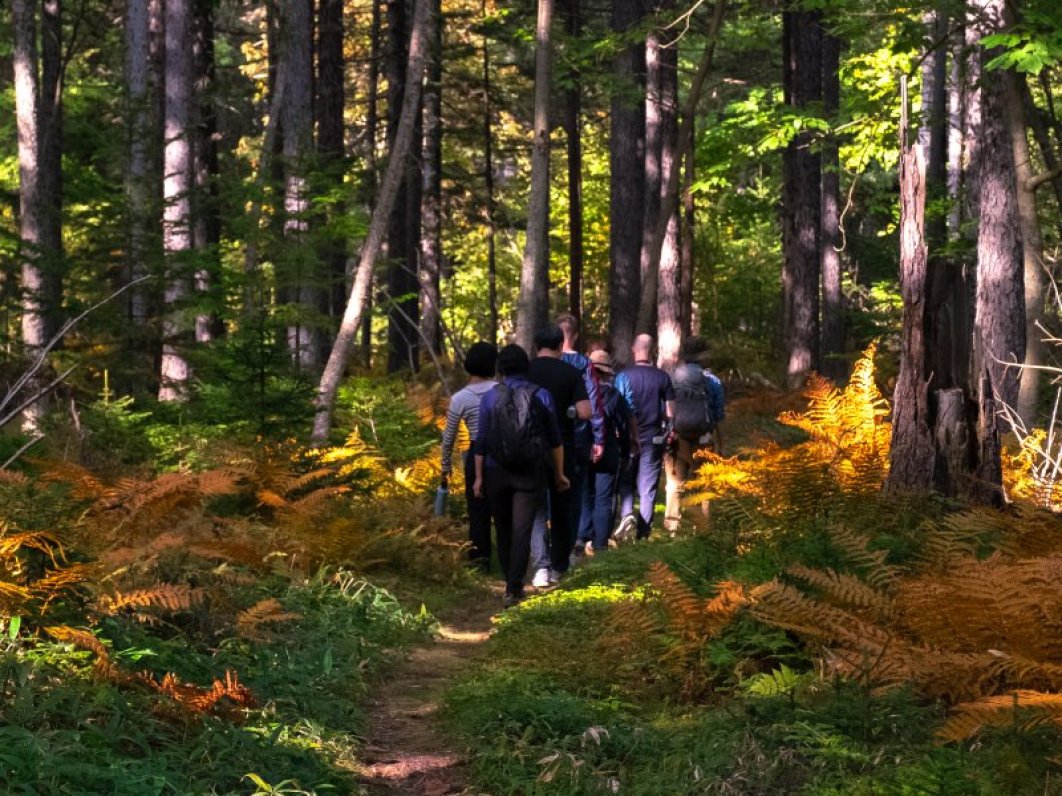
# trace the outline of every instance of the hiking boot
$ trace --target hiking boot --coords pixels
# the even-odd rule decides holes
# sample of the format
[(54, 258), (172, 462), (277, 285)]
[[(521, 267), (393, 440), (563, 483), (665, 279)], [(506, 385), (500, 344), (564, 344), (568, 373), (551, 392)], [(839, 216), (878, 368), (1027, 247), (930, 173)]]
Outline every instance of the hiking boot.
[(537, 570), (532, 580), (532, 586), (541, 589), (547, 588), (551, 585), (550, 574), (550, 570), (546, 568), (542, 568)]
[(564, 573), (560, 571), (553, 569), (548, 570), (548, 576), (550, 585), (557, 585), (561, 581), (564, 576)]
[(506, 592), (503, 597), (503, 608), (507, 609), (515, 606), (521, 602), (523, 598), (523, 594), (517, 594)]
[(634, 539), (637, 533), (638, 525), (637, 517), (633, 514), (629, 514), (622, 519), (612, 537), (617, 543), (622, 543)]

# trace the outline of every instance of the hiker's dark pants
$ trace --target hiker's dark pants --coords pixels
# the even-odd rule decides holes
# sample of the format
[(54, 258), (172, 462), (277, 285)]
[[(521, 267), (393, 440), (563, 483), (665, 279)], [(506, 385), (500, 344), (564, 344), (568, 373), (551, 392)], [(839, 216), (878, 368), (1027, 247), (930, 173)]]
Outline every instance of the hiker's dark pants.
[[(564, 453), (564, 471), (572, 487), (561, 492), (556, 488), (555, 479), (550, 475), (548, 488), (544, 488), (544, 501), (540, 503), (535, 521), (533, 545), (536, 569), (547, 566), (559, 572), (565, 572), (569, 568), (570, 556), (575, 543), (574, 506), (576, 499), (574, 488), (578, 476), (575, 457), (566, 446)], [(548, 537), (548, 557), (545, 541)], [(581, 475), (585, 479), (585, 465)]]
[(489, 503), (486, 497), (482, 498), (475, 497), (473, 490), (475, 475), (474, 454), (470, 451), (465, 454), (465, 493), (469, 519), (469, 539), (470, 543), (469, 558), (471, 562), (485, 571), (489, 568), (492, 548), (491, 533), (491, 515)]
[(606, 551), (608, 547), (608, 542), (611, 535), (615, 502), (615, 494), (618, 477), (618, 466), (610, 468), (592, 468), (591, 477), (594, 483), (593, 536), (593, 549), (595, 554)]
[(523, 594), (525, 576), (529, 561), (531, 535), (538, 503), (538, 497), (542, 489), (541, 482), (534, 479), (514, 475), (498, 467), (487, 467), (484, 476), (484, 491), (496, 527), (498, 555), (506, 585), (506, 593), (516, 596)]
[(620, 485), (621, 497), (621, 514), (625, 516), (634, 512), (634, 497), (637, 492), (639, 502), (637, 538), (645, 538), (649, 536), (655, 511), (655, 504), (662, 468), (663, 445), (643, 444), (639, 454), (633, 461), (629, 473), (625, 473)]

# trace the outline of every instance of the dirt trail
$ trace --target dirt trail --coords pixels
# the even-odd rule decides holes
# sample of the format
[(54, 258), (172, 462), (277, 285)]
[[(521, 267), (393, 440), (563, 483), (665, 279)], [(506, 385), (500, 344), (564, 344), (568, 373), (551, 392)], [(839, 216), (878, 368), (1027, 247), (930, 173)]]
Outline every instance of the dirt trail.
[(439, 726), (437, 715), (444, 691), (479, 653), (490, 632), (492, 615), (500, 606), (500, 595), (476, 596), (465, 610), (447, 617), (441, 624), (439, 635), (433, 642), (415, 649), (406, 661), (398, 663), (385, 682), (381, 683), (369, 705), (370, 716), (360, 775), (363, 783), (373, 796), (404, 794), (411, 796), (440, 796), (470, 793), (466, 779), (465, 761)]

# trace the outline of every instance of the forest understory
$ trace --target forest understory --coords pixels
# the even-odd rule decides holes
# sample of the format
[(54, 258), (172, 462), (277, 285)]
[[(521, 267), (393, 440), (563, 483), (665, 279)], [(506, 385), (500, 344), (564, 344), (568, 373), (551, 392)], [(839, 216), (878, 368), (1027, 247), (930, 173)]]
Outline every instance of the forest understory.
[[(2, 479), (5, 624), (2, 661), (3, 715), (0, 790), (36, 794), (667, 794), (1049, 794), (1062, 792), (1058, 563), (1062, 550), (1062, 520), (1043, 508), (1027, 451), (1007, 454), (1007, 483), (1015, 502), (1006, 509), (970, 509), (940, 498), (891, 498), (880, 491), (888, 464), (888, 412), (867, 357), (843, 392), (817, 380), (804, 395), (758, 390), (734, 397), (728, 424), (734, 457), (703, 461), (680, 532), (598, 553), (553, 589), (505, 612), (493, 578), (470, 575), (464, 564), (462, 508), (455, 499), (451, 517), (433, 518), (427, 498), (438, 472), (439, 393), (394, 381), (391, 403), (374, 404), (382, 383), (349, 392), (343, 422), (355, 430), (343, 446), (307, 450), (290, 443), (256, 449), (199, 449), (194, 465), (161, 474), (97, 459), (94, 469), (41, 455)], [(111, 452), (132, 450), (151, 421), (111, 406)]]

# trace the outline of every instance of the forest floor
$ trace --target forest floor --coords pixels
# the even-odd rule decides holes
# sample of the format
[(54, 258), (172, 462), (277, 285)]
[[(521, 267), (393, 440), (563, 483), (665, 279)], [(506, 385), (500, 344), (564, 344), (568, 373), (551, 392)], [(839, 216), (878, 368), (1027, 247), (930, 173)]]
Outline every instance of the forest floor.
[(376, 691), (368, 706), (369, 712), (368, 725), (358, 774), (371, 795), (405, 794), (412, 796), (441, 796), (470, 793), (464, 752), (454, 748), (453, 738), (439, 725), (440, 703), (445, 694), (483, 652), (483, 646), (491, 634), (493, 615), (500, 606), (500, 588), (493, 588), (491, 593), (476, 597), (445, 612), (435, 637), (428, 643), (415, 648), (405, 660), (398, 662)]

